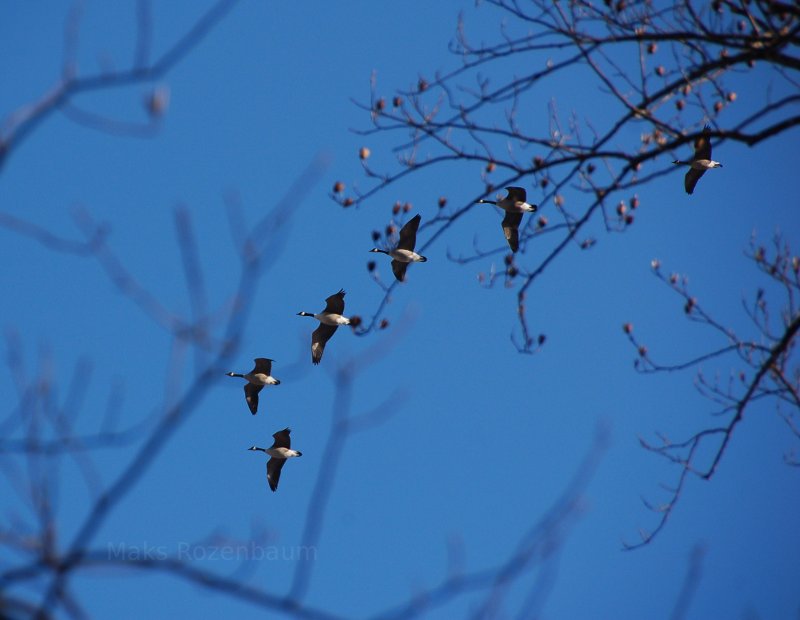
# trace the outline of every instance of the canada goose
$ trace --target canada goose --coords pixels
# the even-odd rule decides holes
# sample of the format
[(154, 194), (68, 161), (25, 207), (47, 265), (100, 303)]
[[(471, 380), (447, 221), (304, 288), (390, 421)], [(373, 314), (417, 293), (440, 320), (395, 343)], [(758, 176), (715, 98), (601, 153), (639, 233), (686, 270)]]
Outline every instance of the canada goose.
[(403, 282), (405, 280), (408, 263), (415, 262), (426, 262), (427, 258), (416, 253), (414, 249), (416, 242), (416, 234), (422, 217), (418, 214), (406, 223), (401, 229), (399, 235), (399, 241), (396, 248), (389, 251), (377, 248), (373, 248), (370, 252), (384, 253), (392, 257), (391, 266), (394, 274), (397, 280)]
[(277, 489), (281, 472), (285, 462), (289, 458), (302, 456), (301, 452), (290, 449), (290, 428), (286, 428), (273, 434), (274, 442), (272, 446), (268, 449), (252, 446), (247, 450), (256, 451), (263, 451), (271, 457), (267, 463), (267, 477), (269, 486), (274, 493)]
[(255, 365), (252, 371), (246, 374), (240, 374), (232, 372), (225, 373), (227, 376), (244, 378), (248, 381), (244, 386), (246, 401), (253, 416), (257, 413), (259, 397), (259, 393), (265, 385), (279, 385), (281, 381), (271, 376), (271, 365), (274, 360), (266, 358), (254, 358)]
[(526, 191), (523, 187), (506, 187), (508, 194), (504, 197), (498, 197), (497, 201), (481, 199), (478, 203), (494, 204), (506, 211), (502, 224), (504, 234), (513, 253), (516, 253), (519, 248), (519, 236), (518, 229), (524, 213), (537, 211), (539, 206), (527, 203)]
[(326, 307), (322, 312), (315, 314), (304, 312), (297, 312), (298, 316), (305, 316), (312, 317), (320, 321), (320, 324), (312, 334), (312, 344), (311, 348), (312, 356), (312, 363), (316, 365), (320, 363), (326, 343), (330, 339), (337, 329), (339, 325), (346, 325), (350, 324), (350, 319), (342, 315), (344, 311), (344, 302), (345, 292), (342, 288), (338, 293), (332, 295), (326, 298)]
[(690, 167), (685, 176), (685, 189), (686, 193), (691, 195), (698, 181), (708, 169), (722, 167), (722, 164), (711, 159), (710, 127), (706, 124), (702, 133), (695, 141), (694, 146), (694, 155), (692, 159), (688, 161), (675, 160), (671, 163), (678, 165), (686, 165)]

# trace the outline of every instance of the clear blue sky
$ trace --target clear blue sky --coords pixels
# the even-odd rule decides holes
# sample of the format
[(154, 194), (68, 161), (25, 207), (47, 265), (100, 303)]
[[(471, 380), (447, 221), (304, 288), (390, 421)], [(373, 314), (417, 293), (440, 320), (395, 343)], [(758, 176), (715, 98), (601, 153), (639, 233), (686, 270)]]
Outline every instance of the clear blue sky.
[[(159, 133), (149, 138), (117, 137), (85, 128), (56, 112), (10, 155), (0, 173), (0, 210), (69, 238), (81, 238), (71, 214), (78, 206), (111, 225), (110, 244), (138, 280), (175, 312), (186, 313), (190, 304), (174, 232), (174, 207), (184, 205), (192, 219), (210, 307), (223, 313), (236, 289), (239, 265), (225, 210), (225, 197), (237, 193), (248, 224), (266, 215), (310, 162), (321, 155), (329, 163), (319, 180), (293, 208), (291, 228), (269, 254), (274, 263), (259, 287), (232, 371), (249, 371), (255, 356), (273, 357), (280, 386), (263, 391), (259, 416), (248, 414), (240, 382), (220, 375), (200, 405), (96, 536), (92, 548), (157, 546), (172, 554), (214, 533), (245, 541), (254, 527), (268, 531), (269, 543), (284, 551), (298, 544), (330, 425), (336, 366), (383, 340), (389, 351), (362, 370), (354, 384), (353, 412), (370, 411), (398, 390), (405, 396), (385, 422), (349, 439), (332, 490), (307, 601), (345, 617), (379, 612), (438, 582), (447, 570), (448, 543), (460, 539), (466, 569), (490, 568), (508, 556), (524, 531), (552, 506), (586, 454), (599, 423), (610, 427), (611, 442), (585, 494), (585, 513), (569, 533), (542, 616), (549, 618), (668, 618), (677, 599), (694, 545), (705, 545), (704, 571), (687, 618), (793, 618), (800, 608), (800, 500), (798, 470), (783, 464), (783, 453), (799, 448), (772, 403), (750, 408), (712, 482), (692, 480), (665, 531), (646, 549), (623, 553), (620, 542), (655, 524), (639, 497), (660, 500), (659, 483), (671, 483), (678, 472), (639, 447), (637, 438), (662, 431), (676, 440), (715, 423), (712, 404), (695, 391), (692, 372), (642, 377), (633, 370), (634, 352), (620, 328), (628, 320), (656, 358), (673, 364), (726, 343), (684, 317), (680, 299), (651, 276), (650, 261), (659, 257), (666, 271), (685, 273), (704, 308), (745, 337), (753, 333), (740, 301), (766, 282), (743, 253), (753, 232), (766, 245), (778, 229), (798, 248), (797, 130), (751, 149), (731, 144), (714, 151), (725, 167), (706, 175), (691, 198), (683, 193), (681, 170), (641, 188), (636, 223), (622, 236), (595, 229), (599, 242), (589, 253), (571, 248), (536, 283), (528, 295), (529, 321), (549, 339), (537, 356), (518, 355), (508, 337), (516, 327), (514, 289), (482, 289), (476, 277), (493, 259), (459, 267), (446, 253), (469, 253), (475, 237), (484, 248), (498, 244), (500, 216), (490, 208), (474, 210), (427, 250), (428, 263), (410, 267), (408, 282), (396, 290), (387, 313), (393, 329), (362, 339), (340, 328), (319, 367), (311, 367), (308, 348), (313, 321), (294, 315), (301, 310), (317, 312), (328, 294), (346, 288), (347, 313), (369, 315), (383, 295), (366, 273), (371, 230), (385, 226), (394, 200), (411, 201), (424, 220), (435, 214), (438, 195), (462, 206), (483, 190), (478, 166), (463, 165), (390, 189), (358, 209), (343, 210), (327, 196), (335, 180), (366, 187), (357, 150), (368, 145), (377, 164), (391, 163), (391, 137), (360, 137), (350, 130), (368, 127), (369, 119), (351, 100), (368, 101), (372, 71), (386, 97), (458, 62), (447, 50), (460, 11), (485, 40), (494, 40), (502, 16), (490, 7), (452, 1), (390, 4), (363, 1), (298, 3), (242, 2), (164, 80), (172, 96)], [(49, 251), (29, 239), (0, 227), (0, 327), (20, 334), (26, 371), (34, 376), (48, 359), (62, 399), (80, 360), (92, 361), (76, 428), (92, 433), (103, 418), (109, 396), (122, 426), (145, 419), (191, 382), (195, 368), (189, 355), (178, 377), (170, 377), (171, 336), (120, 294), (94, 260)], [(60, 74), (67, 3), (18, 3), (4, 7), (0, 21), (0, 113), (3, 117), (51, 88)], [(166, 577), (122, 570), (85, 572), (73, 585), (91, 617), (255, 617), (256, 608)], [(129, 65), (134, 49), (134, 4), (87, 3), (79, 31), (79, 72)], [(92, 500), (75, 461), (57, 460), (59, 539), (68, 544)], [(267, 489), (262, 454), (245, 451), (287, 425), (303, 458), (287, 463), (277, 494)], [(159, 3), (153, 9), (153, 51), (158, 54), (190, 26), (208, 2)], [(146, 85), (78, 96), (76, 105), (127, 120), (145, 120), (141, 104)], [(290, 582), (294, 559), (253, 562), (248, 582), (282, 595)], [(542, 94), (540, 107), (519, 112), (545, 124), (549, 100), (576, 102), (600, 95), (566, 79)], [(107, 485), (133, 454), (128, 446), (91, 453), (96, 474)], [(34, 519), (8, 476), (2, 480), (2, 521)], [(736, 78), (738, 119), (768, 86), (757, 76)], [(18, 405), (14, 381), (6, 369), (0, 375), (6, 419)], [(484, 599), (473, 595), (429, 617), (462, 617)], [(197, 565), (228, 575), (239, 564), (200, 557)], [(737, 366), (727, 360), (703, 368), (724, 378)], [(26, 462), (3, 454), (0, 464), (8, 473)], [(525, 589), (512, 590), (508, 613), (522, 602)], [(542, 251), (531, 243), (521, 261), (533, 261)], [(377, 257), (382, 275), (391, 277), (389, 264)], [(7, 568), (14, 558), (3, 550), (0, 561)], [(557, 219), (551, 203), (543, 213)]]

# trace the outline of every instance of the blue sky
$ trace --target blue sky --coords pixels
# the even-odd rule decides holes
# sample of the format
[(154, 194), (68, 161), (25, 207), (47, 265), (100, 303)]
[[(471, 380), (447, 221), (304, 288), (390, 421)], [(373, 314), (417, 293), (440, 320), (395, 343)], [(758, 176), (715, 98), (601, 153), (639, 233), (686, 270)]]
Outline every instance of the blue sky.
[[(639, 498), (659, 499), (659, 483), (671, 483), (678, 472), (639, 447), (638, 438), (661, 430), (676, 440), (715, 423), (712, 404), (695, 391), (692, 372), (642, 376), (633, 369), (635, 353), (620, 328), (628, 320), (656, 359), (672, 364), (726, 344), (716, 335), (684, 318), (681, 300), (651, 274), (650, 261), (659, 258), (665, 271), (685, 274), (704, 308), (743, 336), (754, 333), (740, 302), (767, 283), (744, 253), (752, 233), (767, 246), (776, 230), (797, 246), (796, 130), (750, 149), (729, 143), (714, 152), (725, 168), (706, 174), (692, 197), (683, 193), (681, 170), (638, 189), (642, 204), (629, 231), (609, 236), (596, 226), (597, 245), (588, 252), (570, 248), (533, 286), (528, 297), (529, 322), (549, 340), (537, 356), (518, 355), (509, 338), (516, 328), (514, 289), (482, 289), (476, 275), (501, 264), (501, 255), (461, 267), (446, 257), (502, 242), (498, 214), (490, 207), (474, 209), (425, 251), (428, 263), (410, 266), (408, 282), (396, 289), (386, 313), (391, 329), (362, 339), (340, 328), (319, 367), (311, 367), (308, 348), (313, 322), (295, 313), (321, 310), (324, 298), (345, 287), (348, 314), (369, 315), (383, 296), (366, 271), (371, 230), (384, 228), (395, 200), (411, 201), (426, 223), (442, 194), (454, 205), (465, 205), (483, 190), (478, 164), (443, 169), (382, 192), (358, 209), (342, 210), (328, 195), (335, 180), (368, 188), (357, 155), (367, 145), (377, 165), (390, 165), (397, 137), (356, 135), (370, 120), (352, 101), (368, 102), (372, 72), (386, 97), (459, 62), (446, 50), (461, 10), (475, 35), (493, 41), (503, 16), (490, 7), (452, 1), (408, 4), (404, 10), (369, 2), (291, 3), (242, 2), (162, 81), (170, 90), (170, 107), (154, 137), (110, 137), (54, 113), (11, 153), (0, 172), (0, 210), (71, 239), (81, 238), (72, 213), (81, 208), (111, 227), (108, 243), (139, 282), (176, 314), (191, 309), (174, 227), (174, 209), (181, 205), (192, 219), (209, 307), (223, 314), (235, 293), (240, 267), (225, 205), (235, 195), (248, 226), (266, 216), (309, 164), (319, 158), (326, 166), (305, 197), (291, 206), (291, 225), (267, 243), (268, 271), (253, 292), (253, 305), (232, 367), (221, 369), (202, 401), (95, 536), (92, 548), (155, 546), (172, 554), (213, 534), (246, 541), (257, 528), (281, 551), (298, 546), (330, 427), (338, 366), (384, 343), (383, 354), (360, 369), (353, 385), (352, 412), (358, 415), (397, 400), (384, 422), (349, 438), (332, 487), (307, 602), (347, 618), (385, 611), (438, 582), (447, 571), (448, 545), (458, 540), (467, 570), (490, 568), (511, 554), (523, 532), (550, 510), (590, 448), (599, 424), (610, 429), (610, 443), (584, 495), (582, 517), (568, 532), (542, 618), (668, 617), (680, 592), (693, 547), (705, 546), (702, 576), (686, 618), (789, 617), (800, 610), (800, 549), (798, 471), (783, 464), (783, 454), (798, 446), (771, 403), (751, 407), (711, 482), (692, 480), (663, 533), (646, 549), (623, 553), (620, 542), (655, 524)], [(198, 370), (191, 354), (174, 350), (170, 334), (118, 292), (96, 260), (49, 251), (35, 241), (0, 227), (2, 330), (17, 334), (29, 377), (48, 369), (62, 398), (80, 362), (85, 394), (75, 427), (89, 434), (100, 426), (110, 398), (121, 427), (149, 418), (189, 386)], [(165, 576), (120, 569), (83, 572), (72, 584), (91, 617), (252, 617), (262, 610)], [(4, 117), (52, 87), (60, 72), (67, 3), (26, 3), (5, 8), (0, 24), (0, 113)], [(104, 64), (127, 67), (134, 50), (134, 5), (87, 3), (81, 23), (77, 66), (88, 74)], [(58, 478), (59, 539), (67, 546), (93, 499), (74, 460), (53, 459)], [(303, 458), (287, 463), (277, 494), (267, 489), (262, 455), (245, 451), (287, 425)], [(76, 97), (75, 104), (99, 113), (142, 122), (146, 84)], [(201, 3), (155, 3), (152, 47), (157, 56), (198, 18)], [(273, 357), (280, 387), (264, 389), (258, 417), (247, 412), (240, 381), (223, 377), (224, 370), (249, 371), (257, 356)], [(14, 487), (26, 460), (3, 454), (3, 521), (32, 521), (29, 503)], [(281, 596), (291, 582), (294, 558), (249, 563), (247, 582)], [(529, 123), (545, 122), (549, 100), (568, 108), (592, 96), (581, 81), (563, 79), (525, 113)], [(95, 475), (107, 485), (124, 469), (136, 445), (90, 453)], [(740, 119), (769, 86), (758, 73), (734, 78), (738, 104), (722, 114)], [(483, 593), (430, 613), (430, 617), (461, 617), (481, 606)], [(7, 418), (17, 415), (19, 395), (12, 374), (0, 373)], [(201, 557), (195, 562), (204, 569), (233, 574), (238, 563)], [(504, 617), (514, 617), (530, 581), (511, 590)], [(702, 367), (725, 378), (737, 365), (725, 360)], [(546, 251), (531, 242), (520, 260), (532, 262)], [(18, 560), (4, 548), (0, 560), (4, 570)], [(391, 277), (388, 261), (376, 256), (381, 275)], [(555, 221), (552, 203), (541, 211)]]

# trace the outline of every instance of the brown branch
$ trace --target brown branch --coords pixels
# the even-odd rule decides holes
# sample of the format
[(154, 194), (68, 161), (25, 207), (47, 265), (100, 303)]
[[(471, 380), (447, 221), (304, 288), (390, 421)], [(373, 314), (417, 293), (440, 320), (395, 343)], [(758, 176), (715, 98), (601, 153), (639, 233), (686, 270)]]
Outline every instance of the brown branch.
[[(713, 387), (710, 396), (719, 402), (719, 397), (729, 402), (721, 413), (732, 413), (726, 425), (699, 431), (680, 443), (663, 439), (663, 445), (655, 446), (643, 440), (639, 440), (644, 448), (667, 459), (682, 468), (677, 483), (670, 491), (669, 499), (657, 507), (644, 502), (650, 509), (660, 515), (655, 528), (649, 532), (642, 532), (639, 543), (623, 543), (624, 548), (628, 550), (639, 548), (648, 544), (662, 531), (681, 497), (689, 474), (693, 474), (703, 480), (710, 480), (717, 471), (735, 430), (750, 405), (762, 399), (776, 398), (780, 401), (792, 402), (796, 405), (800, 403), (790, 382), (781, 380), (785, 376), (783, 370), (800, 328), (800, 312), (787, 318), (782, 334), (768, 347), (743, 342), (735, 338), (732, 333), (705, 313), (700, 313), (702, 322), (723, 333), (731, 340), (731, 345), (681, 365), (669, 366), (658, 366), (649, 359), (647, 351), (632, 335), (632, 327), (628, 323), (624, 330), (632, 344), (639, 350), (640, 360), (645, 360), (652, 372), (660, 372), (684, 369), (695, 365), (700, 361), (717, 358), (726, 353), (748, 351), (744, 358), (754, 369), (753, 377), (746, 381), (744, 393), (738, 396)], [(712, 438), (718, 442), (707, 465), (699, 467), (696, 461), (697, 451), (706, 440)], [(654, 271), (658, 277), (687, 300), (693, 299), (674, 276), (667, 279), (662, 275), (656, 262)], [(768, 380), (775, 380), (782, 385), (776, 390), (762, 385)], [(750, 361), (753, 352), (759, 352), (764, 357), (758, 362)], [(759, 253), (755, 258), (757, 264), (764, 260)], [(688, 307), (687, 314), (696, 311), (693, 305)], [(701, 385), (705, 384), (701, 376)]]
[[(776, 72), (780, 80), (791, 82), (798, 62), (794, 55), (800, 23), (795, 17), (762, 24), (758, 32), (740, 31), (734, 21), (719, 19), (714, 11), (697, 12), (685, 2), (665, 9), (641, 4), (621, 11), (580, 3), (561, 6), (541, 1), (524, 10), (517, 2), (490, 2), (526, 24), (528, 34), (516, 37), (502, 33), (502, 42), (474, 47), (466, 39), (461, 23), (454, 52), (465, 58), (461, 66), (430, 81), (420, 79), (416, 90), (398, 90), (390, 108), (372, 80), (369, 105), (358, 106), (368, 112), (372, 125), (361, 134), (404, 132), (408, 138), (393, 149), (411, 153), (395, 171), (376, 171), (362, 161), (366, 176), (377, 183), (350, 196), (332, 195), (342, 206), (364, 205), (379, 193), (411, 175), (448, 164), (481, 162), (487, 170), (504, 170), (506, 178), (490, 183), (489, 171), (480, 174), (487, 190), (532, 180), (543, 192), (540, 209), (552, 201), (558, 208), (562, 238), (546, 256), (531, 265), (517, 264), (518, 309), (523, 307), (524, 294), (551, 263), (574, 243), (588, 249), (594, 240), (576, 238), (590, 221), (601, 217), (608, 232), (624, 232), (634, 219), (630, 210), (614, 217), (609, 208), (613, 197), (667, 174), (681, 174), (663, 156), (691, 146), (709, 120), (712, 125), (711, 135), (720, 145), (732, 140), (752, 146), (798, 126), (800, 118), (794, 111), (800, 95), (788, 95), (777, 101), (766, 101), (754, 112), (730, 129), (717, 126), (720, 111), (736, 99), (725, 87), (722, 79), (733, 70), (759, 63)], [(522, 97), (557, 74), (575, 70), (578, 64), (585, 64), (619, 111), (617, 118), (587, 142), (580, 139), (580, 124), (571, 120), (568, 129), (551, 107), (549, 132), (534, 135), (526, 132), (519, 110), (524, 108)], [(425, 248), (443, 238), (455, 222), (473, 210), (474, 199), (425, 222), (434, 232), (426, 239)], [(491, 85), (483, 77), (495, 66), (502, 70), (512, 59), (517, 67), (550, 53), (549, 64)], [(692, 96), (708, 118), (696, 119), (692, 131), (684, 130), (680, 110), (669, 116), (663, 104)], [(673, 63), (656, 74), (653, 54), (657, 44), (673, 46)], [(527, 317), (519, 314), (521, 343), (511, 336), (520, 352), (530, 352), (534, 343)], [(576, 211), (563, 207), (563, 191), (569, 189), (594, 196)], [(521, 256), (538, 233), (529, 220), (520, 231)], [(639, 79), (634, 79), (623, 62), (634, 45), (638, 55)], [(631, 126), (645, 124), (641, 148), (627, 147)], [(377, 325), (389, 296), (387, 292), (370, 322), (360, 331), (367, 334)], [(474, 262), (489, 253), (476, 251), (474, 255), (458, 255), (461, 263)], [(531, 164), (511, 148), (536, 153)], [(591, 173), (601, 164), (608, 170), (608, 179)], [(474, 89), (464, 83), (474, 76)], [(427, 146), (431, 153), (421, 156), (421, 149)], [(647, 163), (657, 168), (642, 171)], [(707, 103), (703, 92), (711, 93)], [(503, 146), (509, 154), (501, 156)]]

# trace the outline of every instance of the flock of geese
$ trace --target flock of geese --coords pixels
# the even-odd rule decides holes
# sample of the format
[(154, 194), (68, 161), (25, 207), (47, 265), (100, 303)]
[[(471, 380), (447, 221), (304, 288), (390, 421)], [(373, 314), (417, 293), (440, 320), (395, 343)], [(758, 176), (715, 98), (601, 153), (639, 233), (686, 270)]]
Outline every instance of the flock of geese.
[[(320, 323), (312, 333), (311, 340), (311, 358), (314, 365), (320, 364), (327, 343), (341, 325), (349, 325), (352, 320), (344, 315), (345, 301), (345, 291), (342, 289), (326, 298), (326, 307), (320, 313), (298, 312), (298, 316), (304, 316), (316, 319)], [(393, 273), (398, 281), (405, 281), (407, 266), (413, 262), (424, 262), (428, 259), (414, 251), (417, 231), (422, 217), (418, 213), (400, 229), (398, 246), (390, 250), (375, 248), (369, 251), (387, 254), (392, 258), (391, 264)], [(286, 428), (273, 434), (274, 442), (268, 449), (252, 445), (248, 450), (265, 452), (270, 458), (267, 462), (267, 479), (270, 488), (274, 493), (277, 489), (282, 469), (287, 459), (302, 456), (302, 452), (291, 449), (290, 428)], [(245, 400), (251, 412), (254, 416), (258, 412), (259, 394), (266, 385), (280, 385), (280, 381), (271, 374), (273, 360), (268, 358), (256, 358), (254, 368), (248, 373), (227, 372), (227, 376), (241, 378), (247, 380), (244, 386)]]
[[(320, 313), (298, 312), (298, 316), (312, 317), (320, 323), (311, 335), (311, 357), (314, 366), (320, 363), (327, 343), (341, 325), (349, 325), (351, 321), (344, 314), (346, 292), (342, 289), (326, 298), (326, 307)], [(538, 206), (527, 202), (526, 189), (512, 186), (506, 188), (507, 195), (494, 201), (481, 199), (478, 203), (495, 205), (505, 211), (502, 228), (509, 247), (515, 254), (519, 248), (519, 228), (524, 214), (536, 212)], [(426, 262), (427, 258), (415, 252), (417, 231), (422, 217), (418, 213), (401, 228), (397, 245), (393, 250), (374, 248), (369, 252), (386, 254), (392, 258), (391, 267), (395, 278), (401, 282), (405, 281), (407, 268), (412, 262)], [(302, 456), (302, 452), (291, 449), (290, 427), (273, 433), (274, 443), (268, 448), (252, 446), (247, 450), (265, 452), (270, 458), (267, 463), (267, 479), (270, 488), (274, 493), (277, 489), (282, 469), (287, 459)], [(689, 166), (684, 185), (687, 194), (692, 194), (697, 183), (706, 170), (723, 166), (711, 159), (710, 128), (706, 124), (702, 134), (695, 140), (693, 158), (687, 161), (673, 160), (673, 164)], [(244, 389), (246, 402), (253, 416), (257, 413), (261, 389), (269, 385), (280, 385), (280, 381), (271, 375), (273, 359), (256, 358), (254, 368), (247, 374), (228, 372), (227, 376), (245, 379)]]

